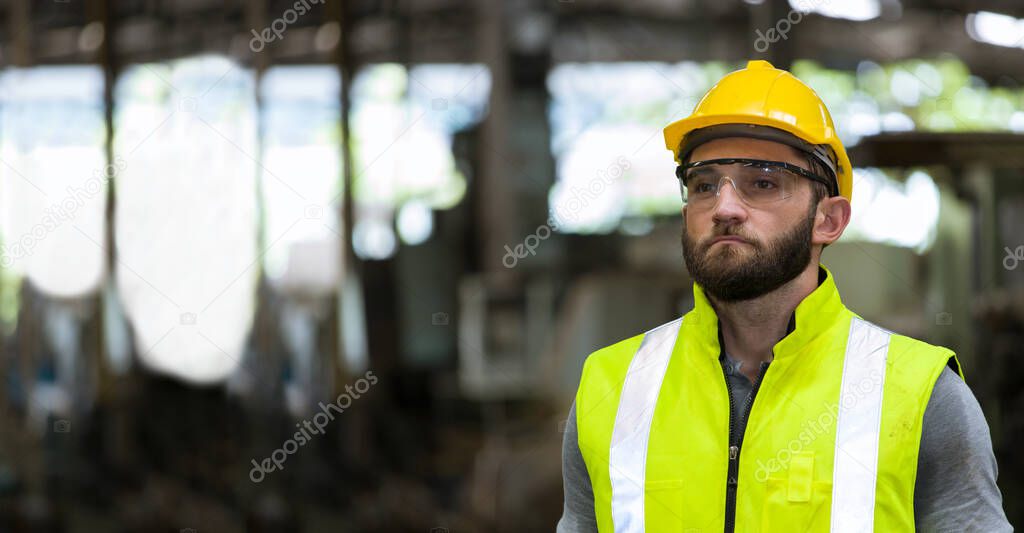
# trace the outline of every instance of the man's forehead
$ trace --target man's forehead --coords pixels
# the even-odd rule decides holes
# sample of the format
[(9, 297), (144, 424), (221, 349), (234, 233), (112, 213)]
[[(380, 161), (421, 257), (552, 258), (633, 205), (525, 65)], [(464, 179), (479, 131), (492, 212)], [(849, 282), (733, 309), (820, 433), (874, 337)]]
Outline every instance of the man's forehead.
[(725, 158), (748, 158), (781, 161), (797, 164), (802, 167), (806, 166), (807, 156), (798, 150), (786, 144), (768, 140), (742, 137), (726, 137), (712, 140), (702, 144), (694, 149), (689, 158), (692, 161)]

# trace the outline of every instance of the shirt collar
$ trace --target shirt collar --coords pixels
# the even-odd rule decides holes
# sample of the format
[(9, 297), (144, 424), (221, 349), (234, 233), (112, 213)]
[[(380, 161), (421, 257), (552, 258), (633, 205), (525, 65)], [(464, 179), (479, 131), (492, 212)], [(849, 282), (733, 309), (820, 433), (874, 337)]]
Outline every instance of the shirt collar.
[[(787, 329), (787, 335), (774, 345), (773, 352), (775, 359), (785, 357), (798, 352), (802, 347), (829, 329), (840, 315), (845, 310), (831, 273), (824, 265), (819, 264), (818, 278), (819, 282), (818, 287), (800, 302), (791, 316)], [(718, 322), (718, 317), (699, 284), (693, 283), (694, 308), (684, 319), (684, 325), (696, 328), (688, 333), (693, 340), (716, 355), (721, 356)]]

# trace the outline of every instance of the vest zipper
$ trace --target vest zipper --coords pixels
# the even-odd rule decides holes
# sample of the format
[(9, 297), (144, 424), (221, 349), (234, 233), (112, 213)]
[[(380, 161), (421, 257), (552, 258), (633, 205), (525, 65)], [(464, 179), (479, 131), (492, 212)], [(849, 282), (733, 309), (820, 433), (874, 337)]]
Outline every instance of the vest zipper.
[(739, 455), (746, 426), (749, 419), (749, 415), (753, 402), (769, 363), (762, 363), (759, 372), (752, 385), (752, 389), (744, 403), (742, 423), (740, 427), (736, 428), (735, 411), (731, 385), (728, 373), (723, 365), (723, 374), (725, 378), (730, 408), (729, 431), (729, 459), (727, 481), (726, 510), (725, 533), (733, 533), (735, 526), (736, 503), (738, 480), (738, 473)]

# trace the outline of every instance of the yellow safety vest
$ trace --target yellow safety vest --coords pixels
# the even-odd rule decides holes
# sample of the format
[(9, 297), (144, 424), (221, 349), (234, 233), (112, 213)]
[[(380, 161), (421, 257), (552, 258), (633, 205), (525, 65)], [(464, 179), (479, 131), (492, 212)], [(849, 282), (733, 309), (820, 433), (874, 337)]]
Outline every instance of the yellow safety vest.
[(964, 377), (952, 351), (887, 331), (860, 318), (842, 304), (831, 274), (825, 269), (826, 279), (795, 308), (795, 328), (773, 347), (774, 358), (761, 380), (738, 448), (731, 446), (730, 394), (719, 358), (718, 318), (699, 285), (694, 285), (694, 309), (675, 321), (592, 353), (585, 362), (576, 402), (578, 440), (593, 487), (597, 522), (601, 532), (720, 531), (724, 530), (731, 454), (735, 463), (735, 532), (817, 532), (914, 531), (913, 497), (924, 411), (937, 378), (948, 362)]

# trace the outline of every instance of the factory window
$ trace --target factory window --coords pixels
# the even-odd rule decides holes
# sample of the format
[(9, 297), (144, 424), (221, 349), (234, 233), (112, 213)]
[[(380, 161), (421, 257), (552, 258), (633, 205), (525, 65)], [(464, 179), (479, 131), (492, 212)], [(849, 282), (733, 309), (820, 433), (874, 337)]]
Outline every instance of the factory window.
[(271, 285), (286, 292), (309, 294), (328, 294), (336, 291), (341, 272), (341, 242), (340, 203), (341, 187), (340, 74), (335, 66), (281, 66), (268, 69), (260, 82), (262, 114), (261, 128), (262, 156), (259, 170), (264, 224), (265, 271)]
[[(876, 18), (881, 14), (881, 8), (879, 0), (846, 0), (842, 2), (832, 2), (820, 0), (789, 0), (790, 6), (796, 11), (803, 13), (814, 13), (828, 17), (859, 21), (864, 21)], [(898, 8), (899, 0), (888, 0)]]
[(204, 56), (154, 64), (129, 67), (116, 83), (114, 158), (122, 163), (116, 183), (117, 282), (126, 313), (133, 326), (136, 352), (147, 366), (195, 382), (212, 382), (225, 378), (238, 366), (253, 318), (260, 253), (257, 244), (257, 179), (259, 174), (254, 73), (223, 57)]
[(812, 61), (796, 61), (793, 66), (793, 73), (814, 88), (829, 108), (841, 137), (847, 145), (854, 145), (863, 137), (881, 132), (914, 130), (935, 131), (1024, 131), (1024, 88), (990, 87), (984, 80), (972, 75), (966, 66), (956, 58), (946, 56), (932, 61), (910, 60), (882, 65), (868, 61), (862, 62), (854, 72), (826, 69)]
[(549, 195), (550, 210), (559, 231), (586, 233), (607, 233), (635, 219), (680, 211), (681, 203), (674, 175), (674, 164), (665, 149), (661, 131), (665, 124), (688, 114), (712, 83), (731, 69), (726, 63), (699, 64), (688, 62), (678, 64), (642, 63), (595, 63), (558, 65), (550, 72), (547, 82), (552, 98), (549, 112), (552, 134), (551, 147), (556, 159), (557, 181)]
[(977, 41), (999, 46), (1015, 48), (1024, 48), (1024, 20), (1009, 15), (986, 11), (981, 11), (969, 14), (965, 19), (965, 30), (971, 38)]
[(430, 216), (423, 216), (423, 209), (445, 209), (456, 205), (465, 195), (466, 179), (456, 168), (451, 148), (453, 135), (458, 130), (469, 127), (483, 119), (490, 90), (490, 73), (483, 65), (430, 64), (408, 68), (395, 64), (377, 64), (361, 69), (353, 80), (351, 120), (355, 218), (353, 241), (355, 252), (364, 258), (379, 259), (388, 257), (396, 250), (398, 239), (394, 232), (395, 218), (405, 205), (413, 204), (402, 213), (399, 227), (403, 238), (410, 244), (421, 242), (428, 236)]
[(915, 170), (909, 173), (901, 183), (881, 170), (874, 168), (855, 169), (851, 221), (839, 242), (856, 241), (878, 242), (911, 249), (919, 253), (927, 251), (933, 244), (936, 236), (940, 206), (939, 189), (931, 176), (923, 170)]
[[(116, 162), (108, 166), (104, 152), (103, 73), (97, 66), (55, 66), (8, 70), (0, 76), (0, 209), (3, 245), (0, 251), (0, 266), (8, 286), (25, 276), (42, 292), (57, 297), (78, 297), (94, 293), (101, 285), (105, 271), (106, 243), (104, 217), (108, 177), (121, 170)], [(12, 317), (11, 309), (5, 309), (4, 317)]]

